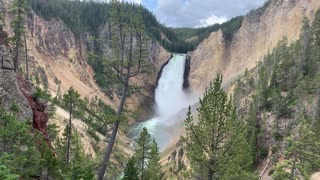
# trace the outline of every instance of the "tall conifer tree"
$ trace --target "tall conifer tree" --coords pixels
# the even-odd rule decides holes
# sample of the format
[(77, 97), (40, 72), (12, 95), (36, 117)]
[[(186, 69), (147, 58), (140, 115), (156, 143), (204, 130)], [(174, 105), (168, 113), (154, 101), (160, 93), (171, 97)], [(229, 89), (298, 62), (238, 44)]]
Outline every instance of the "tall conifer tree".
[(185, 121), (186, 129), (186, 137), (182, 137), (182, 141), (185, 145), (186, 153), (187, 157), (190, 162), (191, 170), (191, 178), (212, 180), (213, 179), (227, 179), (245, 176), (245, 172), (252, 162), (252, 161), (245, 158), (250, 157), (249, 151), (245, 150), (249, 147), (245, 141), (243, 125), (236, 119), (235, 109), (232, 104), (232, 100), (228, 96), (221, 86), (222, 82), (222, 75), (218, 75), (214, 81), (206, 91), (204, 97), (200, 101), (200, 106), (198, 109), (198, 122), (196, 125), (194, 121), (189, 107), (188, 117)]
[(76, 91), (71, 87), (63, 97), (63, 101), (66, 108), (68, 109), (69, 113), (69, 120), (68, 124), (66, 128), (67, 132), (67, 139), (66, 156), (66, 161), (65, 161), (67, 165), (69, 164), (70, 154), (71, 139), (72, 127), (72, 118), (78, 105), (80, 96), (77, 91)]
[(15, 0), (12, 7), (12, 13), (14, 14), (14, 18), (12, 22), (11, 21), (11, 26), (13, 29), (14, 35), (12, 38), (12, 40), (14, 44), (15, 55), (14, 58), (14, 70), (17, 71), (19, 64), (19, 51), (21, 47), (23, 44), (22, 42), (24, 33), (25, 31), (24, 22), (25, 24), (25, 18), (24, 18), (27, 11), (27, 5), (26, 0)]

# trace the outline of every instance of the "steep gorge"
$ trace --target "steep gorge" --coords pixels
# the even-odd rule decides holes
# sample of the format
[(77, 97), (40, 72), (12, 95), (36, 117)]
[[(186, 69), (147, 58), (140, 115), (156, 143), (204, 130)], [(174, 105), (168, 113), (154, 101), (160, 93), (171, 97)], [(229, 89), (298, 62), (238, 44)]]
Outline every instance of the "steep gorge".
[[(80, 93), (83, 98), (85, 97), (90, 99), (96, 97), (103, 99), (106, 104), (116, 107), (118, 101), (116, 95), (114, 100), (112, 100), (106, 96), (101, 88), (96, 83), (94, 78), (95, 72), (88, 63), (88, 58), (89, 52), (93, 50), (92, 34), (86, 33), (78, 38), (65, 23), (59, 19), (53, 17), (49, 22), (32, 11), (27, 15), (27, 37), (28, 55), (30, 60), (29, 65), (31, 69), (31, 75), (36, 75), (40, 69), (44, 69), (42, 76), (46, 76), (48, 79), (48, 84), (49, 90), (55, 94), (59, 91), (64, 92), (72, 86)], [(153, 65), (152, 75), (148, 76), (140, 76), (132, 81), (136, 84), (143, 84), (145, 94), (134, 96), (129, 99), (130, 103), (129, 104), (138, 104), (143, 100), (143, 96), (152, 96), (152, 89), (158, 72), (164, 62), (169, 58), (170, 54), (164, 50), (157, 42), (149, 40), (148, 45), (149, 60)], [(12, 18), (8, 10), (13, 1), (12, 0), (6, 1), (2, 0), (6, 10), (7, 20), (5, 29), (11, 36), (10, 22)], [(109, 51), (108, 43), (108, 26), (106, 25), (101, 28), (99, 32), (101, 39), (105, 39), (104, 44), (104, 48), (106, 52)], [(130, 108), (137, 109), (137, 105), (135, 105)], [(22, 64), (24, 68), (24, 60), (22, 60)]]
[[(304, 17), (308, 17), (312, 21), (314, 13), (320, 6), (320, 1), (316, 0), (273, 0), (265, 6), (248, 14), (244, 19), (241, 27), (234, 35), (231, 41), (227, 41), (223, 36), (222, 31), (213, 32), (207, 39), (203, 41), (195, 51), (188, 54), (191, 56), (190, 76), (189, 77), (191, 90), (200, 95), (208, 85), (217, 71), (224, 74), (225, 86), (233, 81), (248, 69), (254, 68), (259, 60), (276, 46), (279, 41), (286, 35), (290, 41), (298, 39), (300, 35), (300, 31)], [(118, 99), (109, 99), (94, 81), (94, 71), (87, 62), (88, 54), (92, 47), (89, 32), (80, 38), (76, 37), (70, 29), (60, 19), (52, 19), (48, 21), (31, 12), (28, 16), (28, 36), (27, 41), (30, 63), (33, 74), (40, 73), (40, 76), (47, 76), (49, 89), (55, 94), (59, 91), (65, 92), (71, 85), (80, 93), (82, 97), (93, 98), (97, 96), (113, 107), (117, 107)], [(130, 98), (128, 103), (130, 108), (135, 110), (142, 103), (144, 103), (145, 97), (152, 97), (157, 74), (161, 67), (171, 55), (155, 41), (150, 40), (148, 44), (149, 57), (148, 59), (152, 64), (152, 72), (150, 76), (142, 75), (132, 81), (132, 83), (144, 85), (143, 94), (135, 94)], [(108, 40), (107, 25), (101, 29), (100, 36)], [(10, 14), (8, 12), (7, 31), (11, 34), (9, 26)], [(12, 0), (7, 1), (1, 0), (8, 8)], [(104, 47), (108, 52), (107, 41)], [(42, 67), (43, 71), (39, 71)]]
[(245, 72), (245, 69), (251, 69), (255, 67), (257, 63), (265, 55), (272, 50), (283, 37), (287, 36), (290, 42), (299, 38), (303, 20), (305, 16), (312, 21), (315, 12), (320, 6), (320, 0), (271, 0), (262, 7), (249, 13), (249, 14), (245, 16), (241, 27), (234, 35), (231, 41), (227, 41), (225, 40), (221, 31), (211, 33), (211, 35), (201, 43), (195, 51), (190, 53), (191, 57), (191, 62), (190, 85), (192, 91), (202, 94), (213, 78), (218, 71), (224, 75), (224, 83), (228, 84)]

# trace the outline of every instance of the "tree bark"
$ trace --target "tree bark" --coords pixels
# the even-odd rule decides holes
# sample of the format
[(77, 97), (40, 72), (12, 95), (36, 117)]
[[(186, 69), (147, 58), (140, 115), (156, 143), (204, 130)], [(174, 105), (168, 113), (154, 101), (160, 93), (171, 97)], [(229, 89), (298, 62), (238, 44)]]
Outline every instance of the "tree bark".
[(129, 87), (130, 74), (132, 65), (132, 55), (133, 37), (132, 32), (130, 32), (130, 46), (128, 63), (127, 70), (126, 78), (122, 89), (122, 96), (118, 109), (116, 116), (116, 121), (115, 121), (110, 140), (107, 146), (107, 148), (103, 161), (100, 171), (98, 173), (98, 180), (103, 180), (103, 178), (106, 172), (109, 162), (112, 151), (115, 141), (119, 126), (120, 125), (121, 117), (124, 107), (127, 94)]
[(29, 73), (28, 58), (28, 54), (27, 45), (26, 36), (24, 33), (24, 40), (25, 46), (26, 60), (26, 80), (29, 80)]
[(208, 174), (208, 180), (212, 180), (213, 178), (214, 170), (213, 172), (212, 168), (214, 164), (215, 163), (211, 160), (210, 160)]
[(71, 135), (72, 118), (72, 103), (70, 103), (69, 120), (69, 125), (67, 139), (67, 145), (66, 160), (66, 164), (68, 167), (69, 161), (70, 151)]
[(21, 38), (20, 40), (20, 35), (18, 35), (20, 34), (16, 35), (16, 42), (15, 51), (14, 66), (14, 71), (17, 72), (18, 68), (18, 62), (19, 54), (20, 42)]
[(110, 139), (109, 144), (108, 142), (107, 148), (103, 161), (101, 168), (98, 174), (98, 180), (103, 180), (103, 178), (106, 172), (110, 158), (115, 141), (118, 130), (120, 123), (121, 115), (124, 107), (126, 96), (126, 94), (128, 90), (128, 85), (123, 86), (122, 95), (121, 101), (118, 107), (118, 112), (117, 110), (116, 118)]
[(141, 167), (142, 171), (141, 180), (144, 180), (144, 168), (145, 154), (145, 143), (143, 147), (142, 158), (142, 162)]

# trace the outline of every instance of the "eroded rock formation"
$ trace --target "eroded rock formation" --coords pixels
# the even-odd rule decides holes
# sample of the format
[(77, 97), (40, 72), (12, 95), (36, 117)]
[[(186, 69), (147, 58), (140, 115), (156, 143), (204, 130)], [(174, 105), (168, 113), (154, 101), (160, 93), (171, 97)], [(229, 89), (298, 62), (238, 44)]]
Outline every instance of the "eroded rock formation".
[(276, 46), (279, 40), (281, 40), (286, 35), (290, 41), (297, 40), (299, 37), (302, 25), (303, 18), (307, 17), (312, 21), (316, 10), (320, 8), (320, 0), (272, 0), (263, 7), (249, 13), (244, 19), (241, 27), (230, 42), (225, 40), (222, 31), (214, 32), (206, 39), (198, 47), (191, 55), (191, 65), (190, 84), (192, 89), (200, 95), (213, 79), (216, 73), (219, 72), (223, 74), (225, 84), (233, 81), (242, 73), (244, 73), (246, 68), (250, 69), (255, 67), (259, 60)]
[(18, 107), (17, 117), (21, 120), (28, 120), (32, 126), (43, 134), (47, 142), (49, 143), (48, 132), (47, 130), (48, 114), (46, 111), (47, 104), (41, 100), (33, 97), (34, 90), (32, 82), (26, 81), (23, 77), (16, 74), (13, 69), (13, 60), (8, 47), (4, 45), (0, 45), (0, 107), (9, 110), (14, 106)]
[(18, 108), (19, 110), (18, 115), (19, 119), (23, 120), (28, 119), (32, 122), (32, 111), (28, 102), (19, 89), (16, 77), (16, 74), (13, 69), (13, 60), (10, 54), (9, 48), (8, 47), (4, 45), (0, 45), (0, 105), (1, 107), (9, 110), (12, 105), (15, 104)]

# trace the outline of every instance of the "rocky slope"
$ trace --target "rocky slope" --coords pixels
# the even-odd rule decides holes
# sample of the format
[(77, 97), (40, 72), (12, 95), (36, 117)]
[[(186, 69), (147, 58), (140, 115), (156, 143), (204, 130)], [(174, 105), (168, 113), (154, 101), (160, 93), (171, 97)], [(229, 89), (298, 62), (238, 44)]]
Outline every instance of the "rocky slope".
[[(33, 12), (28, 14), (27, 23), (27, 43), (31, 69), (31, 75), (39, 74), (48, 79), (48, 86), (52, 93), (56, 93), (59, 91), (64, 92), (72, 86), (84, 97), (91, 98), (96, 96), (102, 99), (108, 104), (114, 107), (117, 107), (117, 98), (111, 101), (99, 88), (94, 79), (94, 72), (87, 62), (88, 52), (92, 48), (91, 45), (90, 35), (87, 34), (78, 39), (67, 26), (60, 19), (52, 19), (48, 22)], [(152, 86), (156, 78), (158, 71), (163, 63), (167, 60), (170, 55), (156, 42), (150, 41), (148, 46), (150, 55), (149, 60), (153, 63), (154, 73), (147, 77), (140, 76), (136, 81), (147, 82), (146, 91)], [(12, 18), (9, 12), (7, 12), (6, 31), (12, 34), (9, 23)], [(137, 105), (142, 98), (140, 97), (133, 97), (128, 100)], [(3, 1), (5, 0), (0, 0), (8, 10), (13, 0)], [(107, 36), (105, 28), (101, 28), (101, 36)], [(24, 67), (23, 59), (22, 61), (22, 67)], [(137, 108), (135, 105), (133, 109)]]
[[(100, 98), (107, 104), (115, 108), (119, 105), (117, 96), (112, 100), (107, 97), (94, 81), (94, 71), (87, 62), (88, 53), (92, 48), (89, 33), (78, 39), (67, 26), (60, 19), (53, 19), (47, 21), (40, 17), (32, 11), (27, 16), (26, 30), (29, 65), (30, 74), (34, 81), (37, 76), (41, 84), (48, 87), (52, 94), (63, 93), (71, 87), (78, 91), (83, 98)], [(5, 46), (1, 46), (0, 51), (0, 105), (10, 109), (10, 102), (16, 101), (19, 106), (23, 106), (20, 118), (29, 118), (33, 125), (42, 129), (46, 129), (47, 124), (54, 124), (58, 125), (60, 134), (62, 133), (66, 124), (66, 118), (65, 113), (60, 113), (64, 110), (58, 109), (54, 117), (50, 119), (39, 119), (35, 122), (31, 121), (35, 113), (41, 113), (43, 107), (37, 106), (36, 102), (28, 102), (19, 89), (15, 74), (12, 68), (12, 58), (8, 60), (10, 52)], [(148, 46), (149, 56), (149, 60), (153, 65), (152, 75), (141, 75), (137, 78), (132, 80), (132, 83), (143, 84), (144, 88), (143, 93), (135, 94), (128, 99), (129, 108), (134, 112), (142, 104), (146, 97), (152, 99), (154, 82), (156, 81), (157, 73), (163, 64), (171, 56), (156, 42), (150, 40)], [(85, 146), (85, 151), (95, 157), (93, 149), (95, 142), (92, 138), (88, 136), (85, 130), (88, 128), (86, 124), (80, 121), (74, 121), (73, 125), (82, 135), (81, 141)], [(9, 10), (13, 0), (0, 0), (0, 4), (6, 15), (5, 30), (11, 37), (13, 33), (10, 27), (10, 23), (12, 20), (12, 15)], [(21, 71), (25, 71), (25, 55), (23, 51), (19, 57)], [(127, 137), (120, 132), (119, 135), (122, 142), (128, 143)], [(106, 29), (102, 27), (100, 36), (108, 36)], [(104, 144), (101, 140), (100, 148), (104, 148)], [(129, 146), (125, 150), (130, 155)], [(0, 42), (2, 42), (2, 34), (0, 34)], [(42, 132), (46, 135), (46, 131)]]
[(190, 85), (193, 91), (201, 94), (213, 78), (217, 72), (223, 73), (224, 77), (224, 83), (227, 84), (236, 78), (244, 72), (246, 68), (249, 69), (253, 68), (260, 59), (276, 46), (277, 42), (285, 36), (287, 36), (290, 41), (298, 39), (302, 24), (303, 18), (307, 17), (312, 20), (315, 12), (320, 6), (320, 0), (272, 0), (263, 7), (251, 12), (245, 17), (241, 27), (230, 42), (225, 40), (221, 31), (214, 32), (205, 40), (204, 40), (194, 52), (190, 53), (191, 57), (191, 62)]

